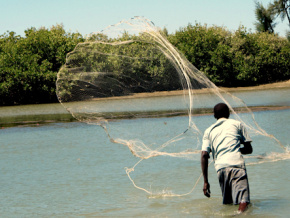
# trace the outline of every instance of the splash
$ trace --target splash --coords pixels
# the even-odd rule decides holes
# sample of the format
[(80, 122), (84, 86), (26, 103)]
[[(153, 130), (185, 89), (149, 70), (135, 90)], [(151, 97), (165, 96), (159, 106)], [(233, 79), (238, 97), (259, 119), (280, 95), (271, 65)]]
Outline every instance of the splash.
[[(57, 76), (57, 95), (59, 100), (68, 111), (79, 121), (101, 126), (105, 131), (111, 142), (126, 146), (139, 161), (131, 168), (126, 168), (126, 172), (133, 185), (153, 196), (153, 192), (137, 185), (131, 175), (139, 164), (145, 160), (161, 157), (165, 157), (193, 160), (198, 159), (197, 155), (200, 151), (202, 132), (197, 124), (198, 115), (212, 113), (212, 108), (216, 103), (223, 102), (230, 107), (231, 117), (242, 122), (249, 129), (251, 136), (260, 135), (271, 138), (285, 151), (285, 147), (274, 137), (268, 134), (258, 125), (251, 111), (242, 100), (217, 87), (207, 78), (205, 74), (196, 68), (170, 43), (162, 30), (154, 25), (150, 20), (142, 17), (135, 17), (127, 21), (125, 20), (108, 27), (101, 32), (91, 34), (84, 43), (78, 44), (73, 51), (67, 55), (65, 64), (60, 70)], [(199, 180), (200, 176), (190, 192), (178, 195), (171, 192), (157, 192), (156, 196), (182, 196), (191, 193)], [(170, 118), (182, 116), (174, 125), (159, 118)], [(128, 120), (123, 123), (119, 120)]]
[(250, 162), (247, 163), (247, 165), (255, 165), (264, 163), (279, 162), (277, 161), (289, 160), (290, 158), (290, 150), (288, 145), (286, 148), (285, 146), (285, 152), (281, 153), (282, 152), (273, 152), (262, 154), (263, 155), (247, 156), (244, 158), (249, 159), (250, 159)]

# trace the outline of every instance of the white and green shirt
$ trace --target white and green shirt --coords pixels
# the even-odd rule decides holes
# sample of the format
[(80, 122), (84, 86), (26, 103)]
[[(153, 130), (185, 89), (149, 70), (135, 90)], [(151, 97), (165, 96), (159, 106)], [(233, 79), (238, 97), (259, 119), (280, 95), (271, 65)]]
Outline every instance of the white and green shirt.
[(232, 167), (245, 168), (245, 163), (242, 155), (240, 151), (240, 146), (241, 142), (251, 142), (251, 139), (248, 135), (245, 128), (240, 121), (231, 119), (219, 118), (216, 123), (212, 125), (206, 130), (204, 134), (202, 147), (202, 151), (207, 151), (208, 153), (212, 152), (213, 159), (214, 159), (216, 171), (226, 167)]

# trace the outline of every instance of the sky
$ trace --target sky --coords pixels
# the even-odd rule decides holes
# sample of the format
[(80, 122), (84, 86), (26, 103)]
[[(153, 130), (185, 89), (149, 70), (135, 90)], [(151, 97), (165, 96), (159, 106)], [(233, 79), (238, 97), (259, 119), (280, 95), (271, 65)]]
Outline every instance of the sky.
[[(180, 28), (185, 27), (190, 23), (193, 24), (198, 23), (202, 24), (222, 26), (231, 31), (235, 31), (242, 25), (246, 27), (248, 31), (255, 32), (255, 4), (254, 0), (0, 0), (0, 36), (7, 31), (13, 31), (19, 35), (24, 36), (24, 31), (31, 27), (39, 28), (44, 27), (49, 28), (54, 25), (59, 24), (63, 24), (66, 31), (79, 32), (84, 36), (94, 32), (98, 32), (109, 26), (117, 23), (122, 20), (127, 20), (135, 16), (143, 16), (154, 22), (155, 25), (162, 28), (166, 27), (171, 34)], [(282, 36), (285, 36), (285, 32), (289, 28), (285, 19), (283, 23), (278, 19), (279, 24), (275, 27), (275, 32)], [(259, 0), (265, 6), (274, 0)]]

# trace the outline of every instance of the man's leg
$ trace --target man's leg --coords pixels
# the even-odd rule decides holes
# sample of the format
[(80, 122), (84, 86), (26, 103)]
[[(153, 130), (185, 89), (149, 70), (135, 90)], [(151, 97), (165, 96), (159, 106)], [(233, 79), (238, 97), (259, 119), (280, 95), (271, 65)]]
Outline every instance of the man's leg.
[(232, 194), (232, 189), (229, 178), (230, 178), (229, 176), (230, 168), (223, 168), (225, 169), (221, 169), (217, 172), (220, 185), (222, 193), (223, 199), (223, 204), (231, 204), (233, 203)]
[(245, 202), (241, 202), (239, 205), (239, 207), (238, 212), (242, 213), (243, 212), (247, 209), (249, 203)]
[(250, 204), (250, 194), (249, 187), (246, 170), (245, 169), (241, 169), (236, 168), (232, 169), (232, 176), (231, 180), (233, 192), (233, 198), (234, 204), (239, 204), (239, 209), (237, 210), (241, 213), (243, 212), (247, 209), (249, 202)]

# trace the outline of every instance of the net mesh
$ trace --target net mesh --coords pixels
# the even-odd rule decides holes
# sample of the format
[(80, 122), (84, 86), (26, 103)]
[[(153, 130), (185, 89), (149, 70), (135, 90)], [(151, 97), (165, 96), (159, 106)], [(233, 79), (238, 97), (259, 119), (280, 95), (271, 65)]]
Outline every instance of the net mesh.
[[(202, 72), (197, 69), (169, 42), (161, 29), (157, 27), (150, 21), (142, 17), (135, 17), (127, 21), (122, 21), (115, 25), (110, 26), (101, 32), (91, 34), (84, 43), (78, 44), (73, 51), (67, 54), (66, 62), (59, 71), (57, 78), (57, 95), (59, 100), (72, 115), (80, 121), (101, 126), (106, 132), (111, 141), (127, 146), (134, 156), (141, 158), (134, 167), (125, 169), (128, 175), (135, 186), (134, 180), (129, 175), (141, 161), (155, 157), (177, 157), (187, 159), (200, 159), (197, 155), (200, 151), (202, 133), (205, 127), (200, 127), (204, 123), (198, 124), (200, 115), (211, 114), (213, 105), (223, 102), (229, 106), (231, 113), (231, 117), (240, 121), (247, 127), (252, 137), (256, 135), (271, 137), (256, 122), (253, 114), (243, 101), (229, 93), (216, 87)], [(142, 120), (144, 117), (148, 121), (132, 124), (131, 120)], [(172, 124), (162, 118), (177, 118)], [(122, 123), (117, 121), (127, 119), (128, 121)]]

